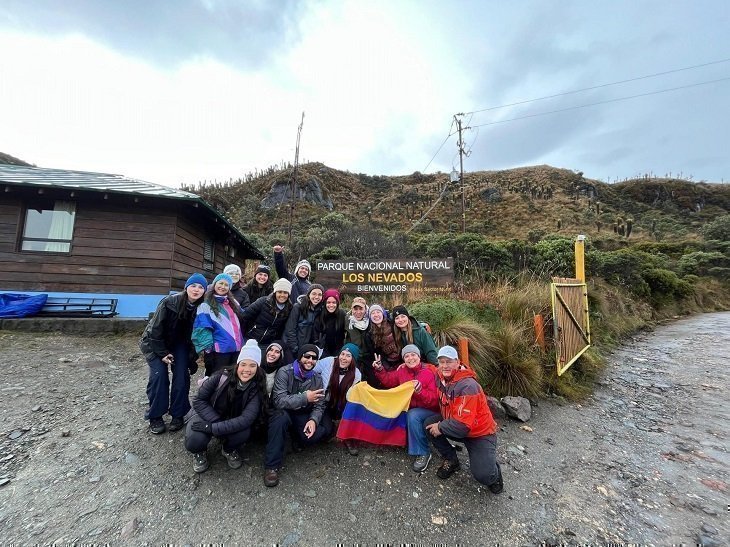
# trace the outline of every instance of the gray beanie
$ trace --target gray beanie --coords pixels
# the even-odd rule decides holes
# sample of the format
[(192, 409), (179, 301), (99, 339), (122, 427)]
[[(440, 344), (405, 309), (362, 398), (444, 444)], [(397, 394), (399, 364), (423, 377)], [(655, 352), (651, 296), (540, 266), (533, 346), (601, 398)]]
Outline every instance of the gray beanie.
[(403, 357), (408, 353), (416, 353), (420, 358), (421, 354), (420, 350), (417, 345), (412, 344), (408, 344), (403, 348), (401, 352), (401, 356)]

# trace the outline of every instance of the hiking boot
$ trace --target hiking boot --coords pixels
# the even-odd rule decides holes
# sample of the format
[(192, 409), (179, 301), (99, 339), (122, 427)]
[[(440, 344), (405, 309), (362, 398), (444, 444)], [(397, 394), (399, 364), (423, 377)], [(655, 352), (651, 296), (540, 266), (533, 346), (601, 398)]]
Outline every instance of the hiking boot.
[(161, 418), (155, 418), (150, 420), (149, 428), (151, 433), (158, 435), (164, 433), (167, 429), (164, 420)]
[(344, 444), (349, 454), (353, 456), (357, 456), (359, 454), (359, 450), (357, 445), (355, 441), (349, 440), (345, 440)]
[(168, 431), (170, 432), (174, 432), (179, 430), (183, 428), (184, 426), (184, 421), (183, 417), (173, 417), (168, 427)]
[(461, 466), (458, 460), (451, 461), (446, 458), (439, 467), (436, 474), (441, 479), (447, 479), (457, 471), (461, 469)]
[(500, 494), (503, 490), (503, 481), (500, 464), (496, 463), (497, 468), (498, 472), (498, 477), (496, 481), (488, 486), (489, 491), (494, 494)]
[(229, 452), (222, 448), (221, 451), (222, 454), (227, 460), (229, 467), (233, 469), (239, 469), (243, 464), (242, 460), (238, 451), (234, 449)]
[(423, 455), (417, 456), (413, 462), (412, 466), (412, 470), (415, 472), (420, 473), (424, 472), (427, 468), (433, 456), (429, 453), (428, 455)]
[(264, 483), (266, 487), (276, 487), (279, 482), (279, 469), (266, 469), (264, 475)]
[(202, 473), (206, 471), (209, 467), (209, 465), (206, 452), (203, 452), (194, 454), (194, 471), (197, 473)]

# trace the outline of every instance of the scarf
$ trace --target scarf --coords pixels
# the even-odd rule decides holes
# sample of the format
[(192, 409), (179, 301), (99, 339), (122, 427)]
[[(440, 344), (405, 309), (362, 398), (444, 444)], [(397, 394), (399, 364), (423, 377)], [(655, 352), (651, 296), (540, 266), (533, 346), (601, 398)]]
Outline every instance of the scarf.
[(314, 369), (309, 371), (305, 371), (301, 368), (298, 360), (295, 360), (293, 364), (294, 374), (297, 379), (304, 381), (310, 379), (314, 374)]
[(349, 318), (349, 329), (355, 328), (362, 331), (366, 330), (369, 324), (369, 319), (366, 314), (363, 319), (358, 321), (351, 315)]

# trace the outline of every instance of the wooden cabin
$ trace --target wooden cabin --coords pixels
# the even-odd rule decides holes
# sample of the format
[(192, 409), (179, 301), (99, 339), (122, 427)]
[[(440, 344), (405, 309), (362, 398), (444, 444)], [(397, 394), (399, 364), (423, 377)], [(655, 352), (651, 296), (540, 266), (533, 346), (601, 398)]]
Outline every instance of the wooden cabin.
[(194, 272), (203, 273), (209, 281), (228, 264), (235, 263), (245, 270), (247, 260), (260, 261), (264, 256), (218, 211), (195, 194), (118, 175), (0, 164), (0, 292), (46, 293), (51, 297), (83, 297), (114, 298), (117, 303), (116, 311), (120, 317), (147, 317), (163, 296), (182, 289), (187, 278)]

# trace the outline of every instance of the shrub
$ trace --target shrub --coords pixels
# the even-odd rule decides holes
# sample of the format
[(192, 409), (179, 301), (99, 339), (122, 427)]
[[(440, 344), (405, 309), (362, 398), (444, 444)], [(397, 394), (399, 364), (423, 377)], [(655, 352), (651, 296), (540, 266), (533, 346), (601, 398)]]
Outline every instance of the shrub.
[(730, 214), (726, 214), (713, 220), (702, 227), (700, 231), (706, 240), (730, 241)]

